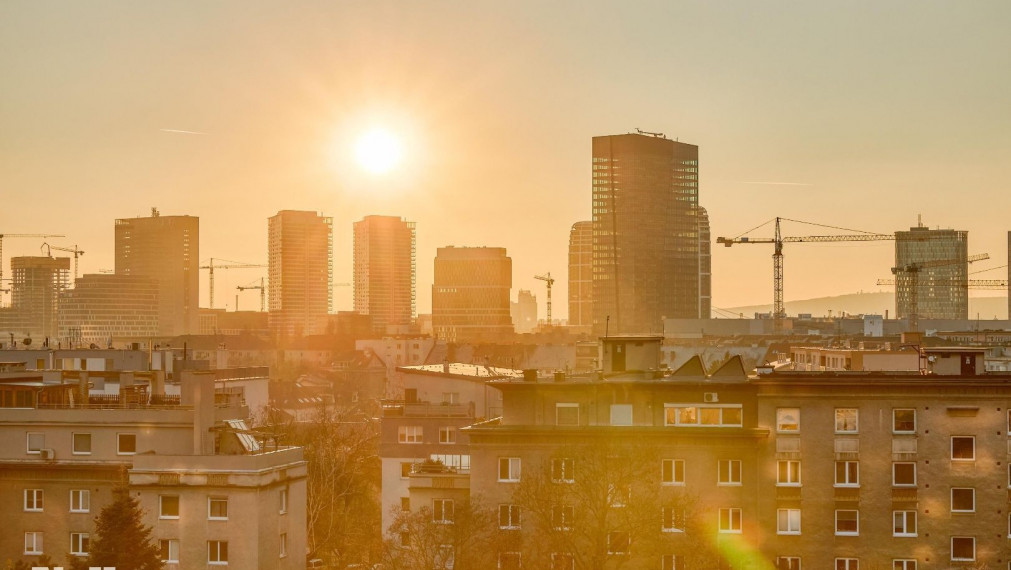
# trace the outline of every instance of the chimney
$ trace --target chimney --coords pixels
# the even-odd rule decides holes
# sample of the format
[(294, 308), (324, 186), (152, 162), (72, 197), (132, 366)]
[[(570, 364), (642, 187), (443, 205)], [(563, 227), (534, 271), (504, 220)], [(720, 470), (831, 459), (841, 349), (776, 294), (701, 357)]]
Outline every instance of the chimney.
[(215, 393), (213, 372), (205, 371), (184, 370), (181, 375), (181, 405), (193, 407), (193, 455), (212, 455), (214, 450), (213, 437), (209, 430), (214, 426), (215, 411)]

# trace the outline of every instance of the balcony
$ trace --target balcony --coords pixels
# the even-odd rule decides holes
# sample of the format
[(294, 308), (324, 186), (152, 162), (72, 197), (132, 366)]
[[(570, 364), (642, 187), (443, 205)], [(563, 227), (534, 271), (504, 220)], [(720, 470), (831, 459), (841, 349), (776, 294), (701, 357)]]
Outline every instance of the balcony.
[(455, 404), (447, 403), (409, 402), (401, 400), (384, 400), (382, 403), (383, 417), (456, 417), (471, 418), (475, 417), (475, 406), (473, 402)]

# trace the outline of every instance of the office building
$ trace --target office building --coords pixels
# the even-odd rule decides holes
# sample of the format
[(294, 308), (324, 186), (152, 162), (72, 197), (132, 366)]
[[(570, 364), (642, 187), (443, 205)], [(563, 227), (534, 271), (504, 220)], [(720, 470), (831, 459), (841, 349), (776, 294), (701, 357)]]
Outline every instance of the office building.
[(592, 142), (593, 302), (594, 329), (598, 334), (660, 333), (663, 318), (698, 318), (699, 298), (698, 146), (642, 133), (594, 137)]
[(573, 326), (585, 327), (592, 326), (593, 250), (593, 221), (581, 221), (573, 224), (569, 236), (568, 287), (568, 325)]
[(385, 334), (388, 325), (411, 325), (416, 315), (415, 297), (416, 283), (415, 244), (416, 240), (415, 224), (397, 217), (372, 215), (354, 223), (354, 312), (371, 316), (374, 331)]
[(152, 209), (152, 216), (123, 219), (117, 219), (115, 223), (115, 274), (154, 279), (158, 285), (159, 336), (173, 336), (198, 333), (199, 326), (199, 218), (194, 216), (161, 216), (156, 209)]
[(895, 254), (896, 318), (909, 318), (915, 300), (917, 319), (968, 319), (968, 297), (966, 284), (968, 277), (968, 232), (948, 229), (932, 229), (919, 225), (907, 231), (896, 231)]
[(711, 234), (708, 214), (705, 208), (700, 207), (698, 216), (699, 234), (699, 319), (711, 319), (712, 276), (711, 261)]
[(498, 339), (513, 332), (510, 309), (512, 274), (512, 263), (504, 248), (494, 247), (449, 247), (438, 248), (434, 264), (434, 279), (432, 298), (432, 325), (436, 337), (452, 342), (465, 342)]
[(511, 319), (516, 333), (526, 333), (533, 332), (536, 328), (538, 323), (537, 306), (537, 300), (535, 295), (528, 290), (522, 289), (518, 291), (517, 301), (511, 303)]
[(104, 348), (114, 341), (139, 341), (159, 336), (159, 283), (152, 278), (129, 275), (105, 274), (86, 274), (76, 280), (74, 288), (64, 291), (60, 300), (59, 323), (59, 340), (67, 346), (88, 346), (93, 344)]
[(26, 338), (31, 338), (36, 345), (40, 345), (48, 338), (52, 344), (57, 343), (59, 306), (60, 296), (67, 288), (69, 284), (70, 259), (64, 257), (29, 256), (11, 258), (12, 279), (11, 284), (11, 307), (0, 310), (0, 332), (14, 335), (15, 342), (20, 342)]
[(332, 310), (332, 218), (321, 216), (314, 212), (285, 210), (268, 219), (269, 326), (274, 335), (286, 337), (321, 334), (326, 330), (327, 316)]

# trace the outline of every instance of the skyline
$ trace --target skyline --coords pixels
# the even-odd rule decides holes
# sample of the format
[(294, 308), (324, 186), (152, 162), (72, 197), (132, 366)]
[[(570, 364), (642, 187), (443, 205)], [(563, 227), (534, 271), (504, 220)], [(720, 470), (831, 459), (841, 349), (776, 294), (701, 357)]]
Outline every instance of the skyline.
[[(700, 203), (709, 210), (713, 236), (733, 236), (776, 215), (882, 233), (911, 228), (922, 213), (925, 225), (970, 231), (969, 254), (988, 252), (992, 259), (973, 271), (1005, 263), (1007, 225), (980, 212), (1008, 210), (1011, 139), (1011, 78), (995, 71), (1011, 65), (1011, 40), (1003, 30), (1011, 5), (979, 1), (971, 11), (936, 2), (815, 6), (778, 4), (774, 6), (638, 3), (620, 21), (573, 3), (405, 7), (391, 2), (349, 7), (310, 2), (296, 14), (268, 4), (137, 6), (98, 3), (51, 7), (28, 2), (0, 5), (0, 68), (9, 81), (0, 94), (0, 185), (7, 200), (0, 221), (3, 233), (63, 233), (48, 243), (81, 247), (81, 275), (113, 268), (113, 220), (148, 215), (149, 209), (201, 218), (201, 261), (209, 257), (266, 263), (266, 218), (283, 209), (310, 209), (334, 217), (334, 282), (352, 281), (352, 223), (370, 214), (399, 216), (418, 224), (418, 313), (429, 313), (434, 251), (446, 245), (505, 247), (514, 261), (514, 287), (545, 296), (535, 274), (565, 275), (569, 228), (590, 216), (590, 139), (595, 136), (649, 129), (700, 147)], [(890, 274), (894, 243), (786, 246), (786, 300), (878, 290), (873, 282)], [(772, 299), (771, 248), (717, 248), (713, 255), (713, 306), (766, 304)], [(378, 126), (397, 133), (405, 143), (400, 169), (378, 176), (353, 165), (353, 139)], [(256, 270), (217, 274), (218, 306), (234, 307), (235, 286), (260, 279)], [(36, 240), (4, 240), (4, 256), (41, 255)], [(334, 289), (335, 310), (351, 310), (351, 288)], [(207, 307), (207, 272), (200, 272), (201, 306)], [(795, 225), (783, 228), (786, 235), (817, 233)], [(559, 278), (554, 297), (567, 298), (567, 282)], [(556, 303), (555, 318), (567, 317), (566, 303)], [(251, 293), (240, 304), (257, 307)], [(1002, 278), (999, 270), (979, 277)]]

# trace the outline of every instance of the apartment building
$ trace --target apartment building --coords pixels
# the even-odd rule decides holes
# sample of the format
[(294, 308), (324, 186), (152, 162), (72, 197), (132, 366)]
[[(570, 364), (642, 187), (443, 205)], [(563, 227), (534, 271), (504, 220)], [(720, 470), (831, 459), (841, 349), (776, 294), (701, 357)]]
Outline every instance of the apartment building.
[[(19, 371), (0, 373), (0, 508), (5, 514), (5, 531), (0, 534), (0, 559), (37, 563), (43, 555), (55, 561), (87, 556), (97, 514), (113, 500), (112, 488), (125, 483), (139, 501), (167, 569), (225, 567), (279, 570), (305, 569), (306, 529), (306, 465), (300, 448), (279, 446), (246, 426), (249, 410), (243, 394), (223, 371), (183, 373), (179, 396), (164, 393), (164, 373), (119, 373), (117, 393), (98, 394), (87, 371), (63, 371), (56, 382), (21, 367)], [(238, 378), (247, 378), (250, 370), (243, 370)]]

